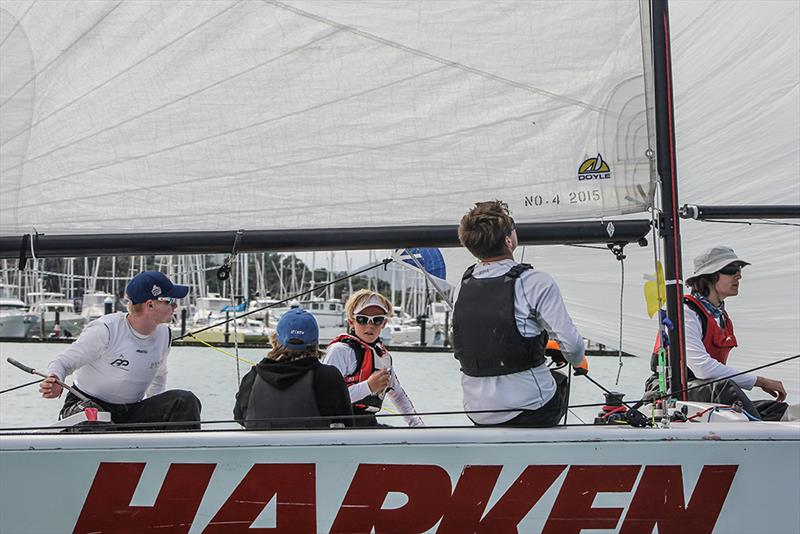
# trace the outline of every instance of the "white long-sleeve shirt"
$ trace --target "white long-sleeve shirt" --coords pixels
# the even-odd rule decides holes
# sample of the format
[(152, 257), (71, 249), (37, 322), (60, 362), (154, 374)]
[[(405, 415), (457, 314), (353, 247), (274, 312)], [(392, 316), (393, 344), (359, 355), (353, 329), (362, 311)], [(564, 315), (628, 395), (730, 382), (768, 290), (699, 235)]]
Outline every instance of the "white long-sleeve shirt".
[[(570, 364), (578, 365), (582, 362), (585, 351), (584, 341), (568, 314), (559, 289), (551, 276), (535, 269), (528, 269), (516, 280), (515, 289), (514, 315), (519, 332), (524, 337), (535, 337), (546, 330), (551, 338), (558, 340), (563, 355)], [(466, 411), (525, 409), (535, 410), (540, 408), (553, 398), (556, 390), (556, 384), (547, 365), (543, 364), (538, 367), (512, 374), (487, 377), (474, 377), (462, 374), (463, 405)], [(514, 260), (508, 259), (485, 264), (478, 263), (473, 271), (473, 278), (490, 278), (502, 276), (518, 263)], [(468, 416), (478, 424), (497, 424), (509, 421), (522, 412), (516, 411), (491, 413), (472, 413)], [(454, 298), (457, 302), (459, 287)]]
[[(698, 379), (705, 380), (712, 380), (729, 376), (738, 373), (738, 370), (716, 360), (709, 355), (703, 343), (702, 323), (697, 313), (688, 306), (684, 304), (684, 316), (685, 342), (687, 361), (687, 366)], [(731, 379), (742, 388), (749, 390), (754, 387), (757, 376), (752, 373), (748, 373)], [(716, 319), (718, 326), (721, 320)]]
[(128, 321), (126, 313), (116, 312), (99, 318), (89, 323), (77, 339), (48, 365), (48, 373), (53, 373), (62, 381), (71, 374), (75, 374), (74, 385), (87, 394), (102, 401), (115, 404), (133, 403), (162, 392), (166, 389), (167, 371), (166, 363), (170, 348), (170, 335), (167, 325), (159, 325), (151, 335), (144, 335), (134, 330)]
[[(408, 426), (425, 426), (420, 416), (413, 415), (416, 411), (410, 398), (402, 387), (395, 371), (391, 368), (389, 383), (390, 390), (386, 393), (402, 415)], [(343, 376), (351, 375), (356, 371), (357, 359), (354, 349), (345, 343), (338, 342), (328, 345), (323, 363), (337, 368)], [(362, 381), (348, 386), (351, 402), (355, 403), (372, 394), (366, 381)], [(373, 351), (375, 369), (382, 369), (391, 367), (389, 354), (380, 357)]]

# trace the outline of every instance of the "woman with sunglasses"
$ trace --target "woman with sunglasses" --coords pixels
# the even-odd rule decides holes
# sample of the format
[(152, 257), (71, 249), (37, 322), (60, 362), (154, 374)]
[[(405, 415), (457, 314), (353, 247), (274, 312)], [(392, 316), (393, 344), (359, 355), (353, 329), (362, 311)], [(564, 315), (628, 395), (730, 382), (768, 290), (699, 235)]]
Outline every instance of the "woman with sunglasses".
[(324, 363), (336, 367), (342, 374), (348, 387), (357, 426), (379, 426), (375, 414), (381, 409), (384, 397), (388, 395), (409, 426), (424, 426), (422, 419), (414, 415), (416, 411), (410, 399), (402, 387), (396, 374), (392, 369), (391, 356), (381, 342), (380, 335), (390, 316), (391, 305), (386, 297), (376, 292), (363, 289), (354, 293), (344, 305), (350, 332), (337, 336), (328, 347)]
[[(727, 364), (730, 351), (737, 345), (732, 322), (725, 308), (725, 298), (738, 295), (742, 268), (750, 264), (738, 258), (730, 247), (717, 246), (703, 252), (694, 259), (694, 273), (686, 281), (692, 293), (684, 296), (685, 336), (689, 386), (702, 386), (687, 392), (688, 400), (726, 404), (742, 403), (743, 409), (750, 414), (763, 420), (780, 420), (788, 405), (782, 401), (787, 397), (784, 387), (780, 381), (749, 373), (704, 386), (705, 382), (716, 380), (739, 372)], [(777, 399), (752, 402), (742, 389), (749, 390), (756, 386)]]

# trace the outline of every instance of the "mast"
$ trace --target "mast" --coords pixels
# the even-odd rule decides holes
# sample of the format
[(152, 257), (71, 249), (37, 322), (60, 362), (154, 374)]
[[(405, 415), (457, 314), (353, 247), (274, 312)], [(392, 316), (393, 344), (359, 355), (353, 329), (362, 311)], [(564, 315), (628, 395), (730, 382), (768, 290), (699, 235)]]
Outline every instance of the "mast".
[(667, 303), (667, 314), (674, 327), (670, 335), (669, 357), (670, 361), (670, 389), (672, 393), (680, 392), (680, 399), (685, 401), (686, 366), (683, 305), (682, 258), (678, 201), (677, 166), (675, 146), (674, 118), (668, 4), (667, 0), (651, 0), (651, 25), (652, 33), (657, 155), (657, 168), (661, 183), (662, 214), (659, 220), (659, 230), (664, 243), (665, 275)]

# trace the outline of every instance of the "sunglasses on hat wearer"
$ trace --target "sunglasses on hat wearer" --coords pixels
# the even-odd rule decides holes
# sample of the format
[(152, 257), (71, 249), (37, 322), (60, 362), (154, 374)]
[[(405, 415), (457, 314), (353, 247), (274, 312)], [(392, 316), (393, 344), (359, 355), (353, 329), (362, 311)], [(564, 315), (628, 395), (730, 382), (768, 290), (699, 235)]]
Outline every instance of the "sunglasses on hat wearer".
[(741, 272), (742, 268), (741, 264), (732, 263), (719, 270), (718, 272), (729, 276), (733, 276)]
[(178, 299), (177, 298), (169, 297), (159, 297), (154, 300), (167, 303), (173, 305), (177, 304)]
[(355, 315), (355, 322), (361, 325), (366, 325), (370, 323), (380, 326), (387, 320), (387, 316), (383, 315), (368, 316), (366, 315)]

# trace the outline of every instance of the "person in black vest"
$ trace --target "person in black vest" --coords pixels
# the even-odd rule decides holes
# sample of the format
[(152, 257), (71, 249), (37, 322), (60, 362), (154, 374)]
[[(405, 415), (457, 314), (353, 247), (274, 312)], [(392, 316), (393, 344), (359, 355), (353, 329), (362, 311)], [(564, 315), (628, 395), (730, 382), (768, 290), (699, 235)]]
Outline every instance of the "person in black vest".
[[(505, 203), (496, 200), (478, 203), (461, 219), (458, 232), (460, 241), (479, 261), (465, 272), (455, 298), (453, 325), (454, 352), (461, 365), (464, 407), (473, 423), (479, 426), (492, 425), (539, 427), (556, 425), (566, 412), (569, 394), (568, 382), (564, 374), (550, 370), (545, 362), (545, 348), (550, 335), (557, 339), (564, 357), (578, 373), (588, 373), (588, 364), (584, 354), (584, 341), (568, 314), (556, 282), (547, 274), (514, 260), (513, 253), (518, 245), (515, 224)], [(497, 409), (497, 412), (471, 413)]]
[(319, 359), (324, 353), (318, 346), (318, 326), (314, 316), (302, 309), (296, 308), (288, 311), (280, 318), (275, 333), (271, 337), (272, 350), (242, 379), (234, 408), (234, 418), (246, 429), (288, 428), (323, 428), (353, 425), (353, 413), (348, 394), (343, 378), (336, 368), (322, 364)]
[[(729, 353), (737, 344), (732, 322), (725, 308), (725, 298), (738, 295), (742, 272), (742, 268), (751, 264), (740, 259), (731, 248), (724, 246), (715, 246), (703, 252), (694, 259), (694, 272), (685, 282), (692, 290), (690, 295), (684, 295), (685, 339), (688, 386), (694, 388), (687, 392), (687, 400), (731, 405), (740, 401), (744, 410), (752, 416), (765, 420), (780, 420), (787, 408), (785, 388), (780, 381), (749, 373), (739, 375), (730, 379), (715, 381), (740, 372), (728, 364)], [(752, 401), (742, 389), (749, 390), (757, 386), (776, 399)], [(651, 394), (657, 392), (658, 377), (654, 374), (647, 380), (646, 389)], [(658, 342), (651, 363), (651, 370), (656, 371)]]

